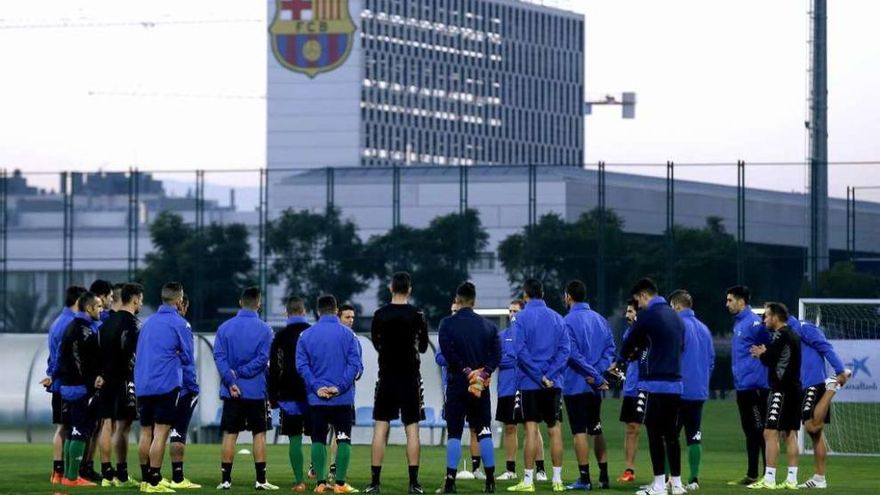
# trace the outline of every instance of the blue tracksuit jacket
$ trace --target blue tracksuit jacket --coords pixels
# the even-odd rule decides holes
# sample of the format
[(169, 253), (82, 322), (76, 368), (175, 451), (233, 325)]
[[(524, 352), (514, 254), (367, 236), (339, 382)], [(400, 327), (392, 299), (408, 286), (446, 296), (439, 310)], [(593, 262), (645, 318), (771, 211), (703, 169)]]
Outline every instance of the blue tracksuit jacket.
[(732, 367), (736, 391), (742, 391), (768, 388), (768, 378), (766, 368), (759, 360), (752, 357), (749, 351), (751, 345), (768, 344), (770, 340), (769, 334), (763, 326), (760, 317), (753, 312), (751, 307), (747, 305), (742, 311), (735, 316), (732, 341)]
[(713, 341), (709, 329), (695, 315), (693, 309), (684, 309), (678, 313), (682, 320), (685, 328), (684, 337), (684, 346), (681, 357), (682, 367), (682, 377), (683, 387), (682, 400), (697, 401), (704, 401), (708, 399), (709, 393), (709, 382), (714, 368), (715, 354)]
[[(626, 397), (636, 397), (638, 394), (639, 372), (639, 359), (633, 359), (628, 362), (626, 372), (626, 378), (624, 383), (623, 394)], [(625, 342), (631, 331), (631, 327), (628, 327), (624, 332), (622, 339)], [(627, 360), (622, 355), (619, 362), (624, 362)]]
[(497, 392), (499, 397), (503, 397), (514, 396), (517, 392), (516, 369), (516, 354), (512, 332), (512, 328), (508, 328), (498, 334), (501, 347), (501, 357), (498, 368), (497, 387)]
[(793, 317), (789, 317), (788, 324), (801, 337), (801, 384), (805, 388), (825, 383), (826, 371), (825, 360), (831, 366), (835, 374), (843, 373), (844, 365), (831, 344), (826, 338), (822, 329), (809, 322), (801, 322)]
[(236, 315), (219, 326), (215, 339), (214, 346), (214, 361), (221, 377), (220, 398), (225, 399), (230, 398), (229, 387), (236, 384), (241, 392), (241, 399), (260, 400), (268, 398), (267, 381), (269, 355), (273, 334), (272, 330), (259, 316), (255, 311), (241, 308)]
[(73, 319), (75, 312), (68, 307), (65, 307), (50, 326), (48, 334), (48, 345), (49, 355), (47, 361), (47, 365), (46, 376), (52, 378), (53, 382), (48, 389), (49, 392), (58, 392), (60, 389), (60, 383), (55, 383), (56, 377), (58, 358), (58, 354), (64, 332), (67, 327)]
[(448, 388), (457, 387), (466, 391), (469, 384), (468, 377), (463, 370), (483, 368), (490, 376), (498, 366), (501, 356), (500, 345), (497, 326), (485, 318), (476, 314), (472, 308), (464, 307), (457, 312), (441, 320), (438, 330), (441, 351), (447, 363), (448, 374), (447, 383)]
[[(613, 338), (606, 319), (591, 309), (587, 303), (577, 303), (572, 305), (569, 312), (564, 319), (570, 342), (570, 354), (566, 371), (563, 392), (566, 396), (588, 393), (593, 394), (598, 393), (594, 388), (604, 384), (603, 372), (607, 370), (614, 358), (615, 350)], [(591, 377), (596, 381), (592, 386), (586, 382), (586, 377)]]
[(188, 364), (182, 365), (181, 374), (181, 395), (186, 394), (198, 394), (200, 390), (198, 385), (195, 358), (194, 357), (194, 337), (191, 325), (187, 322), (184, 332), (184, 337), (185, 352), (192, 358)]
[[(341, 406), (354, 404), (354, 385), (356, 377), (362, 373), (363, 369), (359, 345), (356, 337), (351, 330), (340, 323), (336, 315), (325, 315), (320, 317), (317, 323), (302, 333), (297, 343), (296, 360), (296, 369), (305, 382), (308, 404), (318, 406)], [(331, 386), (338, 388), (339, 394), (329, 399), (320, 398), (317, 394), (318, 388)]]
[(187, 323), (178, 313), (176, 308), (162, 304), (156, 313), (146, 319), (138, 335), (134, 375), (136, 395), (140, 397), (166, 394), (181, 386), (182, 366), (193, 363), (193, 357), (187, 344)]
[(564, 386), (565, 371), (570, 353), (570, 342), (563, 318), (557, 313), (548, 307), (544, 301), (539, 299), (529, 300), (512, 325), (517, 363), (517, 390), (537, 390), (543, 388), (542, 378), (546, 377), (554, 382), (554, 388), (560, 389)]
[(647, 307), (639, 312), (628, 337), (623, 344), (622, 355), (628, 357), (641, 353), (645, 353), (639, 363), (639, 389), (653, 393), (682, 394), (681, 372), (681, 352), (684, 330), (683, 322), (663, 297), (656, 296), (649, 303)]

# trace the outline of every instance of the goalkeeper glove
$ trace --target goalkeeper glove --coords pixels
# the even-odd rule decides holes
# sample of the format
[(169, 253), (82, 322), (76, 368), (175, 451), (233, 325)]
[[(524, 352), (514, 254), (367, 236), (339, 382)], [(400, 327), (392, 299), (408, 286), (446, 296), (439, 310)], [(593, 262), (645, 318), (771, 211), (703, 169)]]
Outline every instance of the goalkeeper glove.
[(468, 392), (477, 398), (480, 398), (484, 389), (484, 385), (483, 385), (482, 381), (478, 380), (470, 384), (468, 388)]

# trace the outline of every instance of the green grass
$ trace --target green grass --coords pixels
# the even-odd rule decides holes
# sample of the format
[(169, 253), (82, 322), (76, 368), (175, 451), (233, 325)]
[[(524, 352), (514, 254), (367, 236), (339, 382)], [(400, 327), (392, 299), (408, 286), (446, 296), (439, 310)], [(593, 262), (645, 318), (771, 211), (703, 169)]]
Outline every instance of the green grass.
[[(704, 413), (703, 435), (704, 449), (700, 494), (740, 494), (748, 492), (743, 487), (725, 487), (725, 481), (743, 476), (745, 468), (744, 442), (741, 435), (735, 402), (730, 401), (713, 401), (708, 403)], [(51, 463), (51, 445), (0, 444), (0, 494), (56, 494), (48, 480)], [(828, 477), (831, 488), (818, 493), (833, 494), (880, 494), (880, 458), (832, 456), (829, 461)], [(219, 445), (189, 445), (186, 468), (188, 478), (205, 486), (201, 491), (213, 491), (219, 480)], [(609, 465), (613, 481), (623, 468), (622, 426), (617, 420), (619, 401), (607, 400), (603, 407), (603, 425), (610, 448)], [(407, 479), (404, 452), (398, 445), (388, 448), (383, 473), (383, 493), (405, 493)], [(439, 486), (445, 471), (445, 452), (443, 448), (424, 448), (422, 452), (421, 482), (432, 491)], [(291, 471), (288, 464), (286, 446), (269, 446), (268, 476), (270, 481), (281, 486), (289, 494)], [(349, 482), (357, 488), (363, 488), (369, 482), (370, 472), (369, 446), (355, 446)], [(234, 484), (233, 493), (252, 493), (254, 478), (253, 466), (250, 456), (239, 456), (233, 472)], [(638, 457), (637, 474), (639, 481), (646, 482), (650, 477), (650, 466), (645, 435), (643, 433)], [(568, 446), (565, 453), (564, 476), (566, 481), (571, 481), (577, 472), (573, 452)], [(57, 492), (71, 494), (98, 492), (105, 494), (137, 493), (137, 490), (126, 490), (91, 488)], [(481, 481), (458, 482), (459, 493), (477, 493), (483, 485)], [(812, 475), (812, 457), (804, 456), (801, 460), (800, 481)], [(633, 493), (638, 486), (625, 486), (612, 482), (612, 489), (604, 493)], [(549, 483), (538, 484), (539, 492), (551, 493)], [(687, 476), (687, 452), (683, 450), (683, 475)], [(500, 449), (496, 454), (499, 467), (503, 467), (503, 453)], [(503, 492), (510, 482), (499, 482), (499, 492)], [(595, 480), (597, 469), (594, 459), (591, 464), (591, 471)], [(140, 472), (135, 461), (130, 468), (132, 473)], [(784, 477), (785, 460), (778, 478)], [(521, 474), (522, 464), (521, 455), (517, 464)], [(163, 473), (169, 475), (168, 462)], [(130, 454), (136, 458), (133, 444)]]

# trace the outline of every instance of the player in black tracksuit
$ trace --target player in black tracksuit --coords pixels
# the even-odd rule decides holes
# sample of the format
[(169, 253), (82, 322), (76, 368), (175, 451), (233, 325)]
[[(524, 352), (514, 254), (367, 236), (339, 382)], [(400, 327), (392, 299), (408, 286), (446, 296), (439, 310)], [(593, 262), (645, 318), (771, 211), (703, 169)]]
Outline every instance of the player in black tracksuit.
[(310, 435), (310, 422), (308, 418), (308, 408), (305, 384), (296, 367), (296, 349), (300, 335), (310, 327), (305, 318), (305, 305), (302, 298), (293, 296), (286, 300), (286, 308), (288, 317), (286, 326), (275, 334), (270, 350), (269, 359), (268, 393), (273, 408), (278, 407), (280, 411), (281, 423), (281, 433), (289, 437), (289, 460), (295, 476), (295, 484), (305, 489), (304, 481), (304, 464), (302, 446), (302, 435)]
[(100, 313), (103, 308), (101, 300), (94, 293), (86, 292), (78, 300), (79, 311), (64, 332), (59, 350), (57, 376), (61, 384), (62, 409), (63, 423), (67, 431), (64, 449), (65, 476), (61, 483), (66, 486), (93, 486), (95, 484), (79, 477), (80, 464), (95, 424), (94, 414), (91, 405), (95, 392), (103, 383), (99, 378), (99, 353), (97, 333), (93, 330), (93, 323), (98, 320)]
[[(137, 417), (137, 405), (133, 380), (134, 355), (139, 327), (139, 322), (135, 314), (139, 312), (143, 302), (143, 288), (138, 284), (122, 284), (119, 295), (119, 308), (111, 313), (100, 327), (98, 335), (101, 360), (100, 365), (100, 375), (104, 381), (98, 408), (104, 431), (113, 435), (102, 435), (100, 443), (102, 479), (114, 482), (114, 486), (121, 487), (137, 486), (137, 482), (128, 480), (127, 457), (128, 437), (132, 423)], [(116, 471), (112, 469), (110, 462), (111, 445), (116, 445), (117, 460)]]
[(768, 400), (764, 436), (767, 462), (764, 478), (750, 485), (749, 488), (776, 488), (776, 467), (779, 454), (779, 440), (784, 440), (786, 444), (788, 463), (788, 474), (786, 480), (779, 488), (790, 489), (797, 489), (797, 475), (798, 453), (797, 433), (801, 423), (800, 411), (801, 403), (801, 354), (800, 337), (787, 323), (789, 310), (781, 303), (770, 302), (765, 304), (764, 322), (771, 335), (771, 342), (767, 345), (756, 345), (749, 348), (752, 356), (759, 358), (762, 364), (767, 367), (770, 390)]

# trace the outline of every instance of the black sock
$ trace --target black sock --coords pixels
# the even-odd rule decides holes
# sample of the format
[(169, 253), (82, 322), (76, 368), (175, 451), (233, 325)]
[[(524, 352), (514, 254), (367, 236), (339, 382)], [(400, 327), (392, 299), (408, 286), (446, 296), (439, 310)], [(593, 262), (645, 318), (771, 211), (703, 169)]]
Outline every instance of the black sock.
[(584, 483), (591, 483), (589, 468), (589, 463), (584, 465), (579, 465), (580, 481)]
[(338, 486), (343, 486), (345, 485), (345, 481), (343, 480), (336, 480), (337, 487)]
[(57, 474), (63, 474), (64, 472), (64, 461), (62, 460), (53, 460), (53, 472)]
[(408, 465), (409, 481), (410, 484), (418, 484), (419, 465)]
[(445, 485), (446, 487), (453, 486), (455, 482), (457, 472), (457, 468), (448, 468), (448, 466), (446, 470)]
[(151, 466), (149, 469), (149, 483), (153, 486), (157, 486), (162, 479), (161, 472), (161, 467), (155, 468)]
[(142, 481), (147, 482), (149, 481), (149, 465), (147, 464), (140, 464), (141, 474)]
[(94, 462), (92, 461), (88, 461), (82, 460), (80, 464), (80, 468), (79, 471), (81, 475), (84, 474), (89, 474), (94, 472)]
[(176, 483), (181, 483), (184, 479), (184, 473), (183, 462), (172, 462), (172, 481)]
[(541, 472), (545, 471), (545, 464), (544, 460), (536, 460), (536, 470)]
[(371, 466), (371, 484), (374, 485), (379, 485), (380, 483), (380, 478), (382, 465), (379, 466)]
[(231, 483), (231, 475), (232, 471), (233, 463), (221, 463), (222, 482), (227, 482)]
[(335, 474), (336, 470), (336, 463), (332, 463), (329, 467), (329, 472)]
[(123, 462), (124, 463), (116, 463), (116, 477), (122, 482), (126, 482), (129, 478), (127, 466), (127, 463)]
[(506, 461), (506, 470), (509, 472), (516, 473), (516, 462), (515, 460), (513, 461)]
[(475, 471), (480, 468), (481, 462), (481, 457), (479, 456), (472, 456), (472, 471)]
[(634, 469), (630, 468), (626, 468), (625, 471), (626, 472), (630, 472), (628, 473), (634, 474)]
[(101, 462), (101, 474), (103, 479), (112, 480), (115, 476), (115, 474), (112, 467), (112, 463), (108, 462)]
[(486, 476), (486, 482), (487, 484), (492, 483), (494, 483), (495, 472), (495, 468), (494, 466), (488, 467), (490, 466), (484, 466), (484, 472)]
[(266, 462), (255, 462), (254, 467), (255, 465), (256, 481), (261, 484), (266, 484)]
[(600, 461), (599, 466), (600, 471), (599, 478), (600, 482), (606, 482), (609, 480), (608, 471), (608, 466), (607, 462), (601, 463)]

